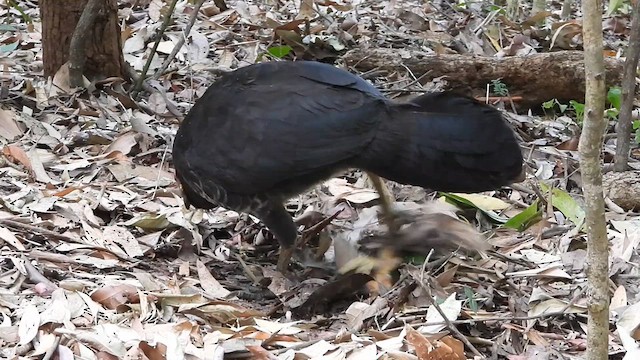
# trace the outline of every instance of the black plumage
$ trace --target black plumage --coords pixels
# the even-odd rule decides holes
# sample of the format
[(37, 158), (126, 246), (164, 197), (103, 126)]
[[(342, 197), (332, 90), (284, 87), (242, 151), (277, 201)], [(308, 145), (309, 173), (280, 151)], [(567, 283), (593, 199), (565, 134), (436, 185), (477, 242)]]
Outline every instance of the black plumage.
[[(289, 255), (297, 235), (295, 224), (283, 205), (285, 200), (304, 191), (318, 182), (348, 168), (359, 168), (400, 183), (420, 186), (438, 191), (477, 192), (495, 189), (509, 184), (521, 174), (523, 158), (513, 132), (506, 123), (498, 110), (469, 98), (449, 93), (426, 94), (404, 103), (388, 99), (369, 83), (357, 76), (327, 64), (297, 61), (262, 63), (245, 67), (224, 75), (210, 87), (192, 108), (178, 130), (173, 147), (173, 158), (176, 174), (188, 202), (199, 208), (208, 209), (217, 206), (253, 214), (264, 222)], [(280, 269), (287, 264), (279, 262)]]

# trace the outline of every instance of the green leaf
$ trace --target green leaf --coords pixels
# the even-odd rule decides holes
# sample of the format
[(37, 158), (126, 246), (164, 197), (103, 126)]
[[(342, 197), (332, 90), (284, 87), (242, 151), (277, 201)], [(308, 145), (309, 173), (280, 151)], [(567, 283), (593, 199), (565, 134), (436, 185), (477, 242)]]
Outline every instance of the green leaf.
[(136, 226), (141, 228), (145, 230), (163, 230), (167, 228), (170, 224), (165, 215), (161, 215), (150, 213), (146, 213), (133, 218), (125, 222), (124, 224), (130, 226)]
[(291, 46), (285, 45), (283, 46), (273, 46), (267, 49), (267, 52), (271, 55), (279, 59), (284, 57), (290, 53), (293, 50)]
[(504, 201), (495, 197), (479, 194), (451, 193), (454, 195), (467, 200), (472, 203), (476, 207), (484, 211), (491, 211), (502, 210), (507, 209), (510, 205)]
[(556, 100), (554, 99), (552, 99), (545, 102), (543, 102), (542, 107), (545, 109), (552, 109), (554, 107)]
[(534, 203), (518, 214), (514, 216), (505, 223), (503, 227), (514, 229), (518, 231), (523, 231), (540, 220), (543, 212), (539, 208), (539, 202), (537, 199)]
[(634, 120), (632, 123), (633, 130), (636, 130), (640, 128), (640, 120)]
[(405, 261), (411, 264), (420, 266), (421, 265), (425, 262), (427, 256), (425, 255), (410, 254), (410, 255), (404, 257)]
[(458, 194), (441, 192), (440, 194), (450, 203), (459, 207), (470, 207), (475, 208), (481, 211), (485, 214), (490, 218), (499, 223), (504, 223), (508, 221), (508, 218), (500, 215), (494, 211), (490, 209), (483, 209), (482, 205), (476, 204), (471, 200), (464, 197), (469, 194)]
[(569, 105), (558, 103), (558, 105), (560, 109), (561, 113), (564, 113), (568, 106)]
[(464, 290), (465, 295), (469, 301), (469, 306), (474, 313), (478, 312), (479, 307), (475, 298), (475, 294), (471, 288), (465, 285)]
[(15, 0), (8, 0), (7, 2), (9, 6), (14, 8), (15, 10), (19, 12), (25, 23), (31, 24), (33, 22), (30, 16), (25, 13), (21, 6), (17, 4)]
[(502, 79), (495, 79), (491, 81), (494, 93), (500, 96), (508, 96), (509, 92), (508, 91), (507, 85), (500, 80)]
[(571, 221), (578, 227), (582, 227), (584, 224), (585, 216), (585, 212), (570, 194), (558, 188), (554, 188), (550, 189), (548, 185), (541, 183), (540, 185), (543, 190), (547, 192), (551, 189), (551, 202), (553, 206), (560, 211)]
[(575, 111), (576, 115), (577, 122), (579, 123), (583, 121), (585, 105), (574, 100), (570, 100), (570, 104), (574, 111)]
[(635, 140), (637, 144), (640, 144), (640, 129), (636, 129), (635, 136)]
[(622, 92), (620, 87), (615, 86), (610, 88), (607, 94), (607, 99), (610, 104), (616, 109), (620, 112), (621, 107), (622, 97)]
[(610, 16), (623, 4), (624, 0), (609, 0), (608, 6), (607, 9), (607, 16)]

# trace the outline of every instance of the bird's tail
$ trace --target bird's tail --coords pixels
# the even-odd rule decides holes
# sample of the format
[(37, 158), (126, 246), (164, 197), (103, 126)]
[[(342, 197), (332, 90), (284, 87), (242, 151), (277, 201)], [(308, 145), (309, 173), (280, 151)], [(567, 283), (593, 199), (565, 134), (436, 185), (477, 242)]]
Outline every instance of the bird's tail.
[(375, 138), (364, 153), (357, 158), (358, 167), (399, 183), (415, 185), (440, 191), (469, 192), (488, 191), (521, 180), (523, 157), (514, 133), (497, 109), (467, 97), (447, 92), (422, 95), (407, 103), (390, 105), (387, 118), (382, 122)]

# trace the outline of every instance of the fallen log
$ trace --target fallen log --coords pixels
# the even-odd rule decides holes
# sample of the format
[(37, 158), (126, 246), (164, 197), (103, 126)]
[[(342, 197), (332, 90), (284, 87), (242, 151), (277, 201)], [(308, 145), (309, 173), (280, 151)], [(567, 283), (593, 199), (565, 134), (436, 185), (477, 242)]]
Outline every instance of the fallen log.
[[(570, 100), (584, 102), (585, 79), (583, 53), (579, 51), (564, 51), (534, 54), (528, 56), (499, 58), (452, 54), (435, 55), (418, 51), (378, 48), (380, 49), (354, 49), (344, 54), (343, 59), (348, 66), (364, 72), (376, 69), (385, 72), (406, 71), (404, 66), (410, 69), (416, 77), (422, 77), (420, 83), (425, 84), (437, 78), (446, 83), (444, 88), (477, 97), (486, 97), (486, 85), (499, 78), (506, 86), (511, 96), (521, 98), (516, 104), (519, 109), (538, 108), (543, 102), (553, 99), (565, 104)], [(624, 61), (606, 56), (605, 61), (607, 87), (620, 84), (622, 76), (622, 69)]]

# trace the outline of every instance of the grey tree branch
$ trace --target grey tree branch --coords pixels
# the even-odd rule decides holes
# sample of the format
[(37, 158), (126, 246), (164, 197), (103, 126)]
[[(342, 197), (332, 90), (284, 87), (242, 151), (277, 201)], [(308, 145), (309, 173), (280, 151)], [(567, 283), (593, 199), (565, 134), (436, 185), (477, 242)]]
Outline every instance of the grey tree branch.
[(632, 112), (635, 95), (637, 66), (640, 56), (640, 4), (636, 3), (633, 10), (630, 34), (627, 51), (626, 58), (623, 69), (622, 90), (622, 102), (618, 122), (616, 126), (617, 138), (617, 142), (616, 151), (614, 159), (614, 170), (620, 172), (628, 169), (628, 162), (630, 147), (630, 139), (632, 124)]
[(69, 53), (69, 75), (70, 85), (74, 87), (79, 87), (83, 86), (83, 75), (86, 58), (86, 35), (96, 19), (102, 1), (98, 0), (89, 0), (86, 5), (76, 26), (70, 42)]
[(603, 136), (606, 126), (604, 117), (605, 101), (605, 69), (603, 51), (602, 16), (602, 0), (582, 0), (583, 18), (584, 57), (586, 86), (584, 124), (579, 144), (580, 164), (582, 179), (586, 217), (585, 224), (588, 238), (587, 255), (587, 276), (589, 289), (587, 337), (587, 360), (608, 359), (609, 320), (608, 259), (609, 250), (606, 228), (602, 182), (601, 159)]

